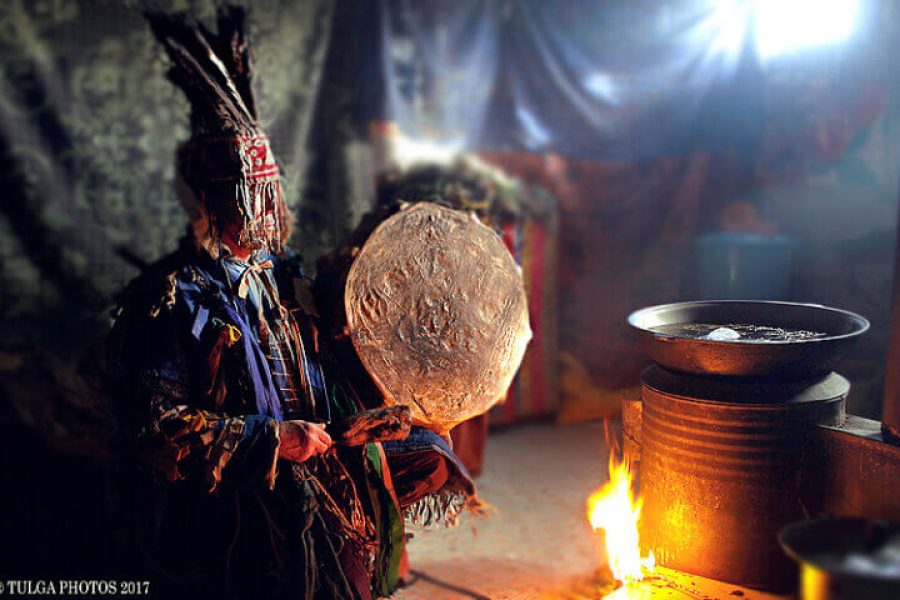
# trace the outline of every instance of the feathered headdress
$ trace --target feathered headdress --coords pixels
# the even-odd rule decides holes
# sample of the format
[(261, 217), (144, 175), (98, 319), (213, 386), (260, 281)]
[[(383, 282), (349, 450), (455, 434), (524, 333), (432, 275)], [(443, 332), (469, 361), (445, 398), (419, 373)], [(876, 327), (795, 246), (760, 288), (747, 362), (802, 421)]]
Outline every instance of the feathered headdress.
[(168, 76), (185, 94), (191, 106), (191, 139), (181, 145), (178, 152), (180, 173), (194, 193), (209, 222), (209, 237), (219, 241), (223, 225), (240, 218), (242, 224), (238, 240), (242, 245), (266, 248), (277, 254), (289, 233), (290, 219), (284, 199), (278, 166), (271, 151), (268, 139), (259, 126), (251, 86), (251, 59), (244, 31), (245, 12), (239, 7), (226, 7), (219, 10), (217, 17), (217, 33), (213, 33), (201, 24), (189, 21), (184, 15), (146, 14), (154, 35), (164, 46), (172, 62)]

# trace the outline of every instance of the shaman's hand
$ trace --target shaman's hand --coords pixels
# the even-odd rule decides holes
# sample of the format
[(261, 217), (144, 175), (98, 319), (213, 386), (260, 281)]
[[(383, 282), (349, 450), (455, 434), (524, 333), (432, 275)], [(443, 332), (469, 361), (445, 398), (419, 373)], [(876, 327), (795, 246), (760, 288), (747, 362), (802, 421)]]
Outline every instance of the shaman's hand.
[(324, 453), (331, 447), (333, 443), (331, 438), (324, 428), (325, 424), (313, 423), (301, 420), (290, 420), (279, 423), (280, 438), (279, 457), (292, 462), (301, 463), (315, 455)]

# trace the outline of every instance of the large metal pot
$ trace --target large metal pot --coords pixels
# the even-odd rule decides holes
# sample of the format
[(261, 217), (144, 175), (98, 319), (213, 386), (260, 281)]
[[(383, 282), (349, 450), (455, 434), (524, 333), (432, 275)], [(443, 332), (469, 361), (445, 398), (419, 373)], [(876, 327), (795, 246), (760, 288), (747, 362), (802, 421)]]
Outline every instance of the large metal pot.
[(801, 566), (798, 600), (879, 600), (900, 597), (900, 526), (858, 518), (830, 518), (803, 521), (791, 524), (782, 529), (778, 537), (783, 550)]
[[(869, 329), (869, 323), (864, 317), (851, 312), (819, 305), (785, 302), (728, 300), (683, 302), (649, 307), (635, 311), (628, 317), (628, 322), (637, 332), (641, 349), (657, 364), (678, 372), (700, 375), (752, 377), (804, 378), (828, 373), (859, 336)], [(758, 343), (746, 341), (718, 341), (692, 338), (658, 331), (666, 326), (698, 323), (732, 324), (739, 323), (807, 330), (826, 334), (816, 339)]]

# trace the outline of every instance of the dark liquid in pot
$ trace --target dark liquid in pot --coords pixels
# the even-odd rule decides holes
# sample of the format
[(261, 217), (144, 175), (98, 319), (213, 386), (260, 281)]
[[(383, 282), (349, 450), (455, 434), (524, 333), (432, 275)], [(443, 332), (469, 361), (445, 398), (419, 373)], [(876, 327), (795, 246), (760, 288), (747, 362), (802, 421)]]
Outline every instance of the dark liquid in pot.
[(827, 337), (827, 333), (788, 328), (746, 324), (739, 324), (682, 323), (662, 325), (650, 328), (652, 332), (670, 336), (681, 337), (691, 339), (736, 342), (762, 343), (771, 342), (796, 342), (817, 339)]

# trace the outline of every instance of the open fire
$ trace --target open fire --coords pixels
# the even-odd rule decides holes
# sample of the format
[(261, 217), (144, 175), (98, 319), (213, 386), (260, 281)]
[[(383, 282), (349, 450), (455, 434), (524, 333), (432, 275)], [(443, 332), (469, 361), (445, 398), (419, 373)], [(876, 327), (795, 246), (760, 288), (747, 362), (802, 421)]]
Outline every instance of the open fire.
[(609, 481), (588, 498), (588, 519), (594, 531), (601, 530), (605, 531), (605, 546), (609, 567), (615, 579), (624, 583), (642, 580), (645, 575), (653, 572), (655, 563), (652, 551), (645, 557), (641, 556), (638, 528), (642, 502), (632, 491), (633, 475), (627, 461), (616, 459), (616, 451), (611, 451), (609, 465)]

